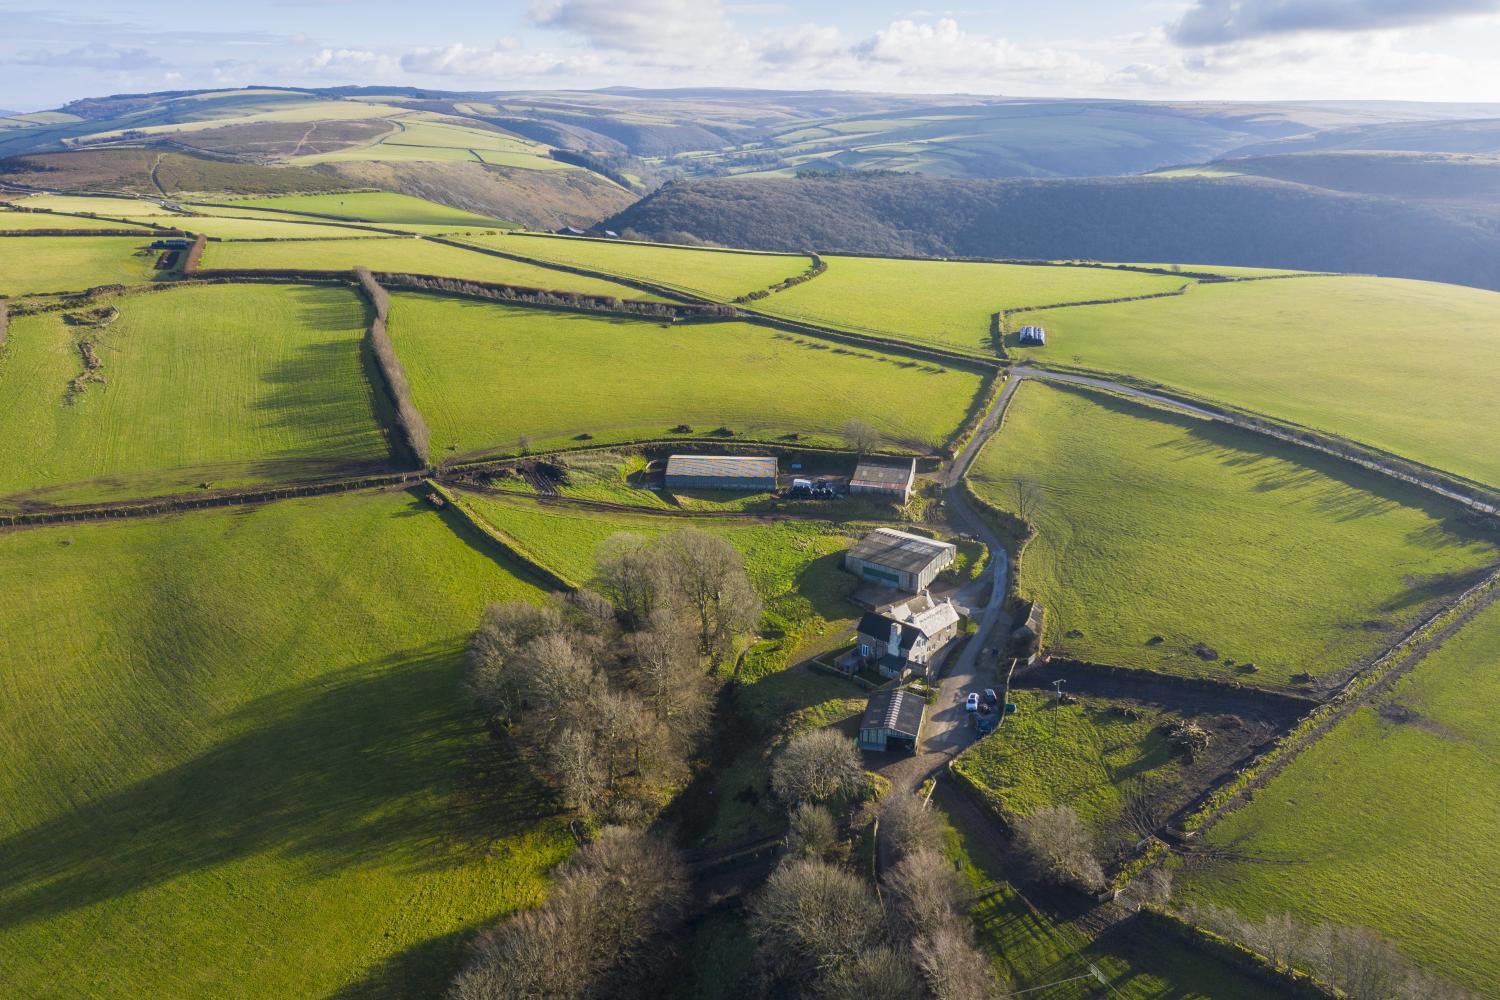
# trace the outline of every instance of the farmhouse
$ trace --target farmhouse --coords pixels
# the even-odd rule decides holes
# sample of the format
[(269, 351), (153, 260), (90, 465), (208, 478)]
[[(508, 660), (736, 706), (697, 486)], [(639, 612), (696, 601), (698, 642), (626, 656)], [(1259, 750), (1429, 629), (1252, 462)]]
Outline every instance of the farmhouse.
[(915, 475), (916, 461), (914, 457), (908, 466), (890, 465), (862, 462), (858, 464), (849, 484), (849, 493), (874, 494), (884, 496), (903, 504), (909, 499)]
[(868, 534), (847, 553), (844, 566), (849, 572), (863, 579), (913, 593), (925, 590), (942, 570), (953, 563), (957, 549), (953, 544), (882, 527)]
[(925, 700), (910, 690), (895, 688), (883, 688), (872, 693), (861, 721), (858, 742), (859, 748), (879, 751), (903, 749), (914, 753), (925, 710)]
[(961, 616), (951, 600), (935, 601), (925, 591), (915, 598), (863, 615), (857, 627), (859, 660), (888, 678), (903, 679), (912, 674), (925, 675), (930, 660), (957, 636)]
[(669, 489), (703, 489), (769, 491), (777, 489), (778, 461), (774, 456), (730, 456), (674, 455), (668, 459), (664, 484)]
[(1021, 346), (1044, 346), (1046, 342), (1046, 335), (1043, 327), (1032, 325), (1028, 325), (1019, 330), (1018, 341)]

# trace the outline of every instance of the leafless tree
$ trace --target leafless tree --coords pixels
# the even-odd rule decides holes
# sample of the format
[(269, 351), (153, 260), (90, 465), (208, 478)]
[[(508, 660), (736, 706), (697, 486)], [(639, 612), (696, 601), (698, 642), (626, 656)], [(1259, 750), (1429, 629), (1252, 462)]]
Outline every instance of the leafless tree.
[(1041, 486), (1033, 479), (1024, 475), (1016, 475), (1013, 480), (1012, 487), (1016, 514), (1027, 523), (1034, 524), (1044, 504), (1045, 494)]
[(483, 611), (479, 627), (471, 637), (468, 649), (468, 669), (465, 685), (484, 711), (496, 718), (511, 719), (519, 709), (523, 690), (523, 681), (515, 667), (520, 651), (532, 640), (561, 629), (562, 619), (556, 608), (524, 602), (504, 602), (490, 605)]
[(683, 620), (660, 609), (650, 616), (643, 628), (629, 635), (627, 642), (635, 686), (647, 706), (666, 728), (674, 744), (684, 752), (694, 747), (707, 727), (712, 692), (710, 681), (699, 668), (694, 636), (684, 627)]
[(898, 859), (915, 848), (935, 845), (940, 841), (941, 835), (936, 817), (924, 805), (923, 801), (915, 795), (897, 794), (887, 798), (880, 804), (880, 836), (891, 848)]
[(1172, 876), (1166, 869), (1156, 866), (1142, 873), (1129, 882), (1118, 899), (1123, 906), (1136, 908), (1149, 904), (1163, 908), (1170, 900), (1172, 892)]
[(935, 1000), (981, 1000), (993, 996), (998, 983), (991, 970), (989, 958), (975, 944), (972, 925), (966, 917), (948, 920), (913, 940), (913, 951), (917, 965)]
[(863, 783), (863, 770), (853, 742), (833, 729), (816, 729), (795, 734), (777, 755), (772, 765), (771, 786), (777, 797), (789, 805), (807, 802), (819, 803), (855, 794)]
[(760, 617), (762, 605), (749, 580), (741, 553), (724, 539), (696, 529), (682, 529), (665, 536), (662, 544), (675, 594), (680, 597), (688, 613), (698, 624), (700, 652), (716, 664), (722, 661), (734, 636), (754, 626)]
[(1102, 868), (1094, 854), (1092, 837), (1072, 807), (1059, 805), (1044, 807), (1029, 815), (1018, 818), (1013, 825), (1013, 847), (1018, 859), (1030, 878), (1060, 884), (1069, 884), (1092, 892), (1104, 885)]
[(842, 425), (841, 434), (845, 441), (857, 454), (861, 458), (877, 449), (882, 441), (880, 433), (868, 423), (859, 419), (850, 419)]
[(645, 537), (629, 533), (618, 533), (606, 539), (600, 546), (596, 555), (595, 586), (633, 626), (647, 621), (654, 612), (669, 603), (670, 582), (665, 560)]
[(750, 927), (759, 944), (759, 961), (772, 975), (808, 979), (820, 972), (851, 965), (863, 951), (880, 943), (882, 928), (878, 919), (879, 905), (869, 887), (854, 875), (831, 864), (808, 860), (793, 860), (780, 865), (750, 904)]
[(788, 853), (791, 857), (818, 860), (828, 860), (837, 843), (837, 831), (832, 814), (824, 807), (809, 803), (804, 803), (795, 808), (790, 817), (787, 844)]
[(923, 995), (923, 984), (908, 954), (888, 945), (878, 945), (859, 952), (851, 961), (828, 970), (818, 977), (815, 987), (818, 996), (827, 1000), (909, 1000)]
[(649, 944), (680, 921), (688, 896), (689, 883), (681, 861), (672, 850), (648, 834), (608, 826), (559, 871), (548, 901), (540, 908), (514, 916), (477, 939), (470, 960), (449, 988), (449, 1000), (532, 1000), (536, 998), (589, 998), (621, 995), (621, 980), (634, 980), (652, 966), (652, 956), (661, 952)]

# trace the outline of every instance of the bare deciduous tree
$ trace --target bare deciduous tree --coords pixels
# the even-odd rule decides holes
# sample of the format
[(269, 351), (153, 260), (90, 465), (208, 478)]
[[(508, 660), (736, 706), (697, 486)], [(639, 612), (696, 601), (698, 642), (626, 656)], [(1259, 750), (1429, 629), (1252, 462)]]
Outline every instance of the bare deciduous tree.
[(700, 652), (716, 664), (723, 660), (735, 635), (754, 626), (761, 614), (761, 603), (749, 581), (742, 556), (734, 546), (721, 538), (696, 529), (673, 531), (663, 539), (663, 548), (669, 567), (674, 590), (698, 625)]
[(480, 625), (470, 639), (466, 685), (470, 693), (487, 713), (496, 718), (510, 720), (519, 709), (523, 692), (523, 681), (516, 667), (519, 653), (531, 640), (558, 630), (563, 622), (556, 608), (524, 602), (505, 602), (489, 605), (482, 614)]
[(923, 801), (914, 795), (893, 795), (882, 801), (880, 812), (880, 837), (890, 846), (897, 860), (917, 847), (934, 845), (939, 842), (941, 835), (936, 818), (924, 805)]
[(600, 592), (635, 626), (647, 621), (655, 610), (668, 604), (669, 579), (665, 561), (647, 538), (629, 533), (618, 533), (606, 539), (600, 546), (596, 555), (595, 583)]
[(522, 1000), (620, 995), (622, 982), (637, 980), (652, 967), (652, 956), (660, 952), (649, 944), (680, 921), (687, 901), (689, 884), (685, 870), (675, 852), (648, 834), (609, 826), (560, 870), (547, 902), (538, 909), (516, 915), (477, 938), (470, 959), (448, 991), (449, 1000)]
[(1069, 806), (1044, 807), (1029, 815), (1018, 818), (1013, 825), (1013, 849), (1029, 877), (1036, 880), (1071, 885), (1091, 891), (1101, 888), (1104, 882), (1102, 869), (1094, 853), (1092, 837), (1075, 811)]
[(824, 972), (816, 982), (817, 995), (826, 1000), (909, 1000), (923, 995), (923, 984), (909, 956), (888, 945), (879, 945), (860, 952), (850, 961)]
[(1016, 475), (1013, 480), (1012, 487), (1016, 515), (1033, 525), (1044, 504), (1045, 494), (1042, 488), (1035, 480), (1023, 475)]
[(837, 832), (832, 814), (824, 807), (804, 802), (792, 811), (789, 821), (789, 828), (786, 840), (788, 853), (792, 857), (827, 861), (837, 843)]
[(850, 419), (841, 426), (841, 434), (846, 442), (861, 458), (878, 448), (882, 440), (881, 433), (865, 421), (857, 419)]
[(853, 743), (835, 730), (819, 728), (794, 735), (777, 755), (772, 765), (771, 787), (777, 797), (789, 805), (807, 802), (820, 803), (855, 794), (863, 784), (863, 769)]
[(809, 978), (821, 971), (835, 969), (851, 964), (863, 951), (881, 942), (881, 922), (871, 918), (879, 913), (879, 905), (869, 887), (854, 875), (831, 864), (808, 860), (792, 860), (777, 868), (750, 905), (750, 926), (759, 943), (760, 962), (774, 975)]

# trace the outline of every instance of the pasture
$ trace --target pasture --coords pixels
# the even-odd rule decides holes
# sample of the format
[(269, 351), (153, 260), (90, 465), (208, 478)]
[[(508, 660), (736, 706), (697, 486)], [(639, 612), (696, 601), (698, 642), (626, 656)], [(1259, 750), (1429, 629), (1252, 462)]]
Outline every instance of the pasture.
[[(348, 289), (275, 285), (206, 285), (116, 297), (98, 305), (117, 307), (119, 315), (105, 326), (74, 325), (82, 313), (53, 312), (13, 319), (0, 371), (0, 508), (148, 496), (209, 486), (221, 488), (366, 471), (386, 466), (390, 454), (376, 412), (385, 402), (374, 390), (361, 354), (365, 315), (360, 301)], [(100, 362), (94, 378), (86, 378), (85, 350)]]
[[(112, 220), (82, 216), (58, 214), (49, 212), (25, 212), (0, 209), (0, 233), (43, 230), (114, 230), (138, 228), (144, 234), (149, 234), (149, 227), (133, 225)], [(153, 223), (163, 224), (163, 220), (151, 219)]]
[(452, 224), (489, 226), (505, 224), (498, 220), (411, 196), (387, 192), (363, 192), (283, 196), (237, 199), (232, 206), (313, 215), (354, 221), (448, 225)]
[(111, 218), (135, 218), (174, 214), (171, 210), (163, 207), (159, 202), (143, 198), (61, 194), (37, 194), (14, 199), (13, 203), (22, 207), (48, 210), (54, 212), (77, 214), (91, 214)]
[(521, 255), (546, 263), (559, 263), (649, 282), (705, 298), (727, 301), (804, 273), (811, 267), (811, 259), (804, 255), (780, 255), (608, 241), (580, 238), (515, 234), (472, 237), (466, 241)]
[(1458, 508), (1372, 473), (1242, 431), (1111, 397), (1028, 382), (1018, 388), (1000, 432), (983, 449), (970, 476), (977, 493), (1014, 512), (1016, 476), (1034, 480), (1042, 494), (1031, 516), (1039, 531), (1023, 555), (1019, 589), (1047, 607), (1047, 646), (1056, 654), (1104, 663), (1283, 687), (1299, 674), (1333, 682), (1392, 643), (1404, 629), (1479, 578), (1498, 558), (1492, 539), (1466, 523)]
[(837, 328), (936, 345), (973, 354), (991, 356), (995, 353), (990, 317), (998, 311), (1056, 303), (1111, 298), (1170, 291), (1180, 288), (1192, 279), (1102, 268), (885, 259), (825, 256), (829, 268), (818, 277), (751, 304), (753, 308), (766, 314), (823, 324)]
[(208, 215), (176, 216), (160, 220), (164, 224), (197, 234), (201, 233), (215, 239), (238, 240), (361, 238), (366, 240), (380, 235), (367, 230), (324, 223), (309, 219), (300, 220)]
[(619, 298), (650, 299), (654, 297), (633, 287), (415, 238), (403, 239), (374, 236), (366, 239), (332, 240), (304, 240), (262, 243), (237, 242), (208, 244), (200, 265), (206, 269), (266, 269), (345, 270), (359, 265), (378, 271), (433, 275)]
[(1376, 927), (1417, 962), (1482, 994), (1500, 980), (1500, 904), (1492, 888), (1500, 877), (1500, 812), (1492, 791), (1500, 781), (1500, 747), (1493, 708), (1500, 699), (1500, 604), (1492, 604), (1375, 702), (1360, 708), (1298, 757), (1248, 804), (1225, 818), (1207, 834), (1209, 845), (1234, 849), (1218, 863), (1201, 862), (1176, 871), (1180, 898), (1229, 905), (1252, 919), (1286, 911), (1307, 922), (1330, 921)]
[(135, 285), (152, 281), (157, 273), (153, 268), (159, 254), (145, 250), (153, 237), (67, 236), (0, 237), (0, 294), (14, 296), (76, 291), (107, 284)]
[[(745, 323), (729, 322), (669, 326), (651, 321), (524, 309), (419, 293), (394, 293), (389, 329), (411, 381), (415, 401), (431, 428), (435, 453), (463, 457), (518, 453), (522, 434), (536, 451), (589, 441), (598, 444), (672, 437), (674, 427), (687, 426), (698, 436), (719, 436), (731, 451), (737, 438), (770, 441), (795, 433), (803, 444), (838, 444), (841, 425), (852, 416), (867, 421), (885, 435), (887, 446), (923, 452), (938, 448), (958, 429), (981, 386), (978, 374), (797, 337)], [(885, 406), (885, 399), (900, 399), (900, 406)]]
[(459, 688), (463, 644), (484, 603), (541, 597), (537, 588), (483, 552), (483, 543), (409, 493), (366, 493), (124, 522), (37, 529), (0, 535), (0, 646), (8, 652), (0, 684), (0, 938), (7, 996), (431, 997), (446, 984), (472, 931), (510, 910), (540, 901), (546, 869), (565, 856), (573, 843), (560, 821), (545, 819), (545, 796), (466, 711)]
[(1042, 323), (1049, 331), (1046, 348), (1018, 350), (1029, 359), (1132, 375), (1341, 436), (1495, 486), (1500, 485), (1500, 423), (1490, 418), (1500, 377), (1500, 293), (1431, 282), (1346, 276), (1198, 285), (1181, 297), (1030, 313), (1013, 318), (1013, 324)]

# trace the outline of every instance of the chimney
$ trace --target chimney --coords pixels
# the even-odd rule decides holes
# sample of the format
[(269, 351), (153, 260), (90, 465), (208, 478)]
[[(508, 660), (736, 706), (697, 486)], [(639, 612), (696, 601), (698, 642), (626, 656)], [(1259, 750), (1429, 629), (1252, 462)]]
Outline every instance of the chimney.
[(901, 629), (899, 624), (892, 623), (888, 647), (888, 651), (891, 656), (899, 657), (900, 653), (900, 647)]

